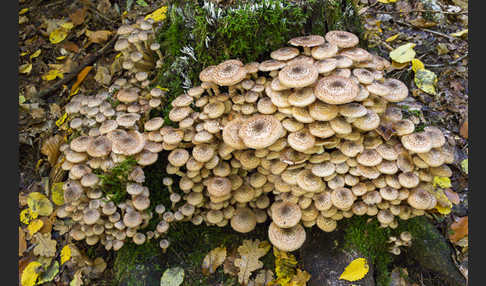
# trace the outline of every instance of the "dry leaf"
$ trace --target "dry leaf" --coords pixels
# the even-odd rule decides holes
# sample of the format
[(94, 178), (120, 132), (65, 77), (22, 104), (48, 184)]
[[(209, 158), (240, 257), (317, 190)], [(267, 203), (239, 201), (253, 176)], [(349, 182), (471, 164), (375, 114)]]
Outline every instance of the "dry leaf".
[(96, 74), (94, 78), (98, 83), (99, 83), (106, 86), (110, 84), (112, 78), (110, 73), (109, 69), (103, 66), (99, 66), (98, 65)]
[(112, 31), (104, 30), (94, 31), (86, 30), (85, 35), (88, 37), (89, 43), (96, 43), (100, 44), (106, 42), (111, 34), (113, 33)]
[(55, 204), (59, 206), (63, 205), (64, 203), (64, 193), (63, 188), (64, 182), (56, 182), (58, 183), (54, 183), (51, 188), (51, 199), (53, 202)]
[(99, 257), (98, 257), (94, 260), (93, 265), (93, 271), (95, 274), (99, 274), (103, 273), (107, 266), (107, 265), (103, 258)]
[(69, 51), (77, 53), (79, 52), (79, 46), (74, 43), (70, 41), (65, 41), (63, 44), (63, 48), (67, 50), (68, 51)]
[(91, 66), (87, 66), (77, 75), (77, 79), (76, 81), (73, 85), (70, 92), (70, 96), (74, 95), (78, 92), (78, 88), (79, 86), (86, 77), (89, 72), (93, 67)]
[(37, 192), (33, 192), (28, 195), (27, 203), (28, 202), (29, 207), (31, 210), (39, 215), (43, 216), (47, 216), (51, 214), (53, 210), (53, 208), (52, 204), (46, 196), (41, 193)]
[(31, 63), (25, 63), (27, 64), (23, 64), (19, 66), (19, 73), (25, 74), (29, 74), (31, 72), (32, 68), (33, 67)]
[(50, 137), (45, 141), (44, 142), (41, 148), (41, 153), (46, 156), (48, 157), (48, 162), (49, 162), (52, 167), (56, 164), (58, 157), (60, 153), (59, 150), (60, 146), (64, 143), (64, 141), (63, 137), (57, 134), (55, 135)]
[(213, 274), (218, 267), (223, 264), (223, 263), (226, 258), (227, 250), (226, 252), (226, 247), (217, 247), (209, 252), (204, 258), (202, 265), (202, 273), (205, 275)]
[(413, 25), (417, 27), (423, 28), (427, 28), (437, 26), (437, 23), (433, 22), (434, 21), (429, 21), (425, 19), (424, 18), (419, 16), (419, 17), (416, 18), (412, 20), (409, 20), (408, 22)]
[(449, 237), (450, 241), (454, 243), (459, 241), (461, 239), (468, 235), (468, 216), (466, 216), (460, 218), (450, 226), (450, 230), (452, 231), (452, 234), (449, 234)]
[(70, 283), (69, 286), (79, 286), (83, 285), (83, 282), (81, 278), (82, 276), (82, 269), (78, 269), (75, 273), (73, 278)]
[(65, 221), (61, 220), (56, 220), (53, 224), (53, 229), (59, 232), (60, 235), (62, 235), (69, 231), (69, 226), (66, 225)]
[(227, 256), (226, 259), (223, 264), (223, 269), (224, 273), (233, 276), (237, 276), (237, 274), (239, 270), (234, 264), (234, 261), (237, 257), (237, 249), (233, 248)]
[(23, 228), (19, 227), (19, 257), (22, 256), (25, 251), (27, 247), (27, 243), (25, 237), (25, 232), (21, 229)]
[(460, 134), (463, 138), (468, 139), (468, 120), (465, 120), (462, 124), (459, 131)]
[(37, 233), (34, 235), (36, 246), (33, 251), (35, 255), (43, 256), (48, 257), (54, 257), (56, 252), (56, 246), (57, 242), (56, 241), (51, 239), (51, 233), (47, 233), (43, 234), (39, 233)]
[(253, 279), (254, 285), (255, 286), (266, 286), (269, 282), (273, 280), (274, 276), (273, 272), (271, 270), (261, 269), (257, 274), (254, 280)]
[(254, 240), (244, 240), (242, 245), (238, 247), (238, 252), (241, 257), (234, 260), (234, 265), (239, 268), (238, 279), (239, 283), (243, 285), (247, 285), (249, 281), (249, 278), (252, 272), (263, 267), (263, 263), (258, 259), (265, 255), (270, 249), (270, 244), (266, 241), (261, 242), (258, 239)]
[(38, 219), (34, 219), (36, 220), (31, 221), (27, 227), (27, 229), (29, 233), (30, 236), (34, 235), (37, 232), (42, 228), (43, 224), (44, 224), (42, 220)]
[(369, 265), (367, 264), (367, 260), (364, 258), (358, 258), (354, 260), (345, 268), (345, 270), (344, 271), (339, 278), (339, 280), (356, 281), (361, 279), (368, 273), (369, 269)]
[(76, 26), (81, 24), (84, 22), (86, 15), (87, 8), (85, 7), (77, 9), (74, 13), (73, 13), (69, 15), (69, 17), (74, 26)]
[(34, 286), (36, 283), (37, 279), (39, 275), (39, 269), (41, 265), (42, 264), (36, 261), (33, 261), (28, 264), (25, 268), (22, 273), (21, 280), (21, 285), (24, 286)]

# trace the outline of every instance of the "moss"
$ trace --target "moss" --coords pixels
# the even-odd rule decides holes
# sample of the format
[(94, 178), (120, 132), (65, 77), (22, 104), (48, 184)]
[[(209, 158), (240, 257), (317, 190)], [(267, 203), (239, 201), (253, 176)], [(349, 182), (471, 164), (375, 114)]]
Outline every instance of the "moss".
[(105, 195), (109, 198), (115, 203), (119, 203), (123, 201), (128, 197), (128, 193), (126, 191), (126, 185), (128, 180), (128, 176), (135, 166), (137, 161), (132, 157), (130, 156), (107, 172), (102, 173), (100, 169), (98, 169), (93, 172), (97, 174), (101, 181), (101, 189)]
[(356, 249), (369, 259), (369, 262), (375, 266), (376, 282), (378, 286), (388, 286), (390, 282), (390, 271), (389, 266), (393, 259), (392, 254), (388, 252), (388, 246), (387, 242), (392, 230), (388, 228), (381, 228), (379, 223), (376, 218), (373, 218), (368, 222), (369, 216), (354, 216), (344, 222), (345, 236), (345, 243), (344, 248), (352, 248)]

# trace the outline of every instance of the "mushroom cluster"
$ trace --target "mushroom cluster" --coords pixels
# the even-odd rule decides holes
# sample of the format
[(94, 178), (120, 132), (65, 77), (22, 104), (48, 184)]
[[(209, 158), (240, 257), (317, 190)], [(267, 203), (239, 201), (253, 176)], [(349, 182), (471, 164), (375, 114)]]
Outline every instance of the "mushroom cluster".
[[(70, 117), (69, 126), (80, 135), (61, 147), (62, 152), (65, 159), (61, 167), (68, 172), (68, 179), (63, 185), (64, 203), (57, 211), (57, 216), (61, 218), (69, 217), (75, 222), (69, 233), (74, 240), (85, 240), (90, 246), (100, 242), (108, 249), (118, 250), (122, 247), (126, 238), (132, 238), (135, 243), (140, 244), (159, 234), (137, 232), (147, 225), (152, 216), (147, 210), (150, 205), (150, 190), (142, 185), (145, 179), (143, 167), (155, 163), (162, 148), (161, 144), (151, 140), (151, 136), (143, 130), (157, 127), (163, 124), (154, 120), (143, 122), (148, 117), (151, 110), (160, 106), (164, 92), (156, 87), (148, 92), (132, 84), (126, 78), (118, 78), (110, 89), (91, 96), (81, 94), (74, 96), (64, 109)], [(129, 173), (126, 185), (127, 200), (116, 204), (109, 195), (102, 191), (102, 181), (95, 171), (108, 172), (114, 167), (130, 157), (136, 159), (136, 165)]]
[(313, 35), (291, 39), (288, 46), (271, 52), (269, 61), (244, 63), (239, 60), (231, 59), (202, 70), (199, 76), (202, 83), (173, 100), (169, 118), (178, 124), (178, 128), (165, 126), (156, 131), (162, 135), (163, 148), (169, 151), (167, 173), (179, 176), (179, 188), (184, 192), (182, 206), (175, 209), (195, 224), (224, 226), (228, 224), (236, 231), (246, 233), (255, 228), (256, 224), (271, 219), (268, 235), (272, 244), (281, 250), (292, 251), (298, 249), (305, 240), (305, 227), (316, 226), (329, 233), (335, 229), (339, 220), (356, 215), (376, 216), (383, 227), (397, 227), (397, 217), (405, 220), (433, 209), (437, 203), (432, 182), (434, 176), (451, 177), (451, 169), (446, 165), (453, 162), (453, 153), (440, 129), (430, 126), (416, 133), (413, 121), (405, 118), (397, 104), (408, 97), (408, 87), (398, 79), (385, 78), (383, 70), (391, 64), (387, 60), (358, 47), (358, 36), (345, 31), (330, 31), (325, 36)]
[(118, 38), (113, 49), (121, 53), (121, 60), (122, 68), (131, 74), (135, 74), (135, 80), (142, 82), (142, 87), (146, 87), (151, 83), (148, 79), (148, 74), (156, 68), (161, 67), (163, 58), (160, 49), (160, 44), (155, 41), (155, 29), (153, 19), (149, 18), (146, 21), (144, 18), (140, 18), (133, 24), (125, 24), (120, 26), (117, 31)]
[(393, 236), (389, 237), (388, 243), (392, 243), (393, 245), (389, 248), (389, 252), (395, 255), (399, 255), (401, 252), (400, 246), (409, 247), (410, 247), (412, 243), (412, 238), (413, 238), (410, 232), (406, 231), (400, 233), (399, 237), (397, 237)]

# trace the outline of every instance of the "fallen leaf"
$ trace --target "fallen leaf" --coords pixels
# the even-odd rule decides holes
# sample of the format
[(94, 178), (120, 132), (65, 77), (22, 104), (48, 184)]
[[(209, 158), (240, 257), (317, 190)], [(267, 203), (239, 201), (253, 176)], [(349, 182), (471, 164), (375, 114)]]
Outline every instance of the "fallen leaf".
[(29, 20), (30, 19), (26, 16), (20, 16), (19, 19), (18, 24), (19, 22), (19, 26), (20, 25), (27, 23)]
[(99, 83), (106, 86), (110, 84), (112, 78), (110, 73), (109, 69), (103, 66), (99, 66), (98, 65), (96, 74), (94, 78), (98, 83)]
[(433, 187), (439, 186), (441, 188), (450, 188), (451, 186), (451, 182), (449, 178), (447, 177), (434, 176), (433, 181)]
[(451, 33), (450, 36), (457, 37), (467, 36), (468, 34), (468, 29), (466, 29), (453, 33)]
[(181, 285), (184, 279), (184, 269), (180, 267), (171, 267), (173, 268), (166, 269), (161, 277), (160, 286), (177, 286)]
[(62, 42), (68, 35), (69, 31), (63, 28), (58, 28), (50, 33), (49, 35), (49, 39), (51, 43), (56, 44)]
[(446, 44), (444, 43), (440, 43), (438, 44), (437, 45), (437, 52), (439, 56), (442, 55), (449, 53), (449, 50)]
[(60, 153), (59, 150), (60, 146), (64, 143), (63, 137), (57, 134), (55, 135), (50, 137), (42, 143), (41, 152), (42, 154), (48, 157), (48, 161), (52, 167), (56, 164), (56, 163)]
[(209, 252), (204, 258), (202, 264), (202, 273), (205, 275), (213, 274), (218, 267), (223, 264), (223, 263), (226, 258), (227, 250), (226, 252), (226, 247), (217, 247)]
[(401, 33), (398, 33), (394, 35), (389, 37), (384, 41), (386, 42), (391, 42), (395, 40), (400, 34)]
[(461, 167), (463, 171), (467, 174), (468, 174), (468, 159), (464, 159), (461, 163)]
[(49, 81), (53, 80), (57, 78), (61, 78), (61, 80), (64, 76), (62, 71), (54, 69), (51, 69), (45, 74), (41, 77), (44, 80)]
[(367, 274), (369, 270), (369, 266), (366, 259), (364, 258), (358, 258), (354, 260), (345, 268), (345, 270), (344, 271), (339, 278), (339, 280), (356, 281), (361, 279)]
[(19, 257), (22, 256), (25, 251), (27, 247), (27, 243), (25, 237), (25, 233), (21, 227), (19, 227)]
[(64, 197), (63, 188), (64, 182), (57, 182), (59, 183), (54, 183), (51, 188), (51, 199), (53, 203), (59, 206), (63, 205), (64, 203)]
[(390, 3), (394, 3), (398, 0), (378, 0), (376, 1), (382, 3), (386, 4)]
[(47, 269), (46, 271), (45, 271), (39, 276), (37, 284), (41, 284), (47, 282), (52, 281), (59, 272), (59, 265), (58, 261), (54, 261)]
[(296, 273), (292, 278), (289, 283), (290, 286), (306, 286), (307, 281), (310, 280), (311, 276), (307, 271), (299, 269), (298, 268)]
[(273, 251), (275, 258), (275, 270), (276, 276), (275, 280), (273, 280), (268, 284), (269, 286), (278, 285), (287, 285), (290, 281), (297, 271), (297, 262), (295, 256), (286, 252), (278, 250), (276, 247), (273, 247)]
[(97, 257), (93, 262), (93, 271), (96, 275), (97, 274), (103, 273), (107, 266), (107, 264), (102, 257)]
[(33, 250), (33, 253), (36, 255), (48, 257), (54, 257), (56, 252), (56, 247), (57, 241), (52, 239), (51, 238), (51, 233), (47, 233), (43, 234), (39, 233), (37, 233), (34, 235), (36, 246)]
[(461, 217), (455, 222), (451, 224), (450, 229), (452, 230), (452, 234), (449, 234), (449, 237), (450, 241), (454, 243), (457, 242), (468, 234), (468, 216), (464, 216), (466, 217)]
[(68, 51), (69, 51), (77, 53), (79, 52), (79, 46), (74, 43), (70, 41), (65, 41), (63, 44), (63, 48), (67, 50)]
[(136, 3), (141, 6), (144, 7), (148, 7), (148, 4), (143, 0), (137, 0)]
[(425, 19), (424, 18), (419, 16), (419, 17), (416, 18), (412, 20), (409, 20), (408, 22), (413, 25), (417, 27), (424, 28), (428, 28), (432, 27), (437, 26), (437, 23), (433, 22), (434, 21), (429, 21)]
[(412, 69), (414, 72), (418, 72), (417, 71), (425, 68), (424, 64), (418, 59), (413, 59), (412, 62)]
[(429, 94), (436, 95), (435, 85), (437, 82), (437, 75), (433, 72), (429, 70), (425, 69), (419, 69), (415, 74), (414, 81), (418, 88), (425, 92)]
[(24, 8), (19, 11), (19, 15), (22, 15), (28, 12), (29, 10), (29, 8)]
[(59, 126), (63, 125), (67, 118), (67, 113), (66, 112), (57, 120), (56, 120), (55, 124), (57, 125), (55, 126), (61, 127)]
[(22, 286), (34, 286), (36, 283), (37, 279), (39, 275), (39, 269), (41, 265), (42, 264), (36, 261), (33, 261), (28, 264), (22, 272), (21, 283)]
[(107, 41), (109, 36), (113, 33), (112, 31), (104, 30), (94, 31), (86, 30), (85, 35), (88, 37), (89, 43), (96, 43), (100, 44), (105, 42)]
[(69, 286), (79, 286), (83, 285), (83, 282), (81, 278), (82, 276), (82, 269), (78, 269), (75, 273), (73, 279), (70, 281)]
[(27, 202), (29, 206), (30, 209), (34, 212), (42, 216), (47, 216), (51, 214), (53, 210), (53, 208), (52, 204), (46, 196), (41, 193), (37, 192), (33, 192), (28, 195)]
[(257, 274), (254, 280), (254, 285), (257, 286), (264, 286), (268, 285), (268, 283), (274, 279), (274, 275), (272, 271), (270, 270), (265, 269), (261, 269)]
[(61, 266), (63, 264), (71, 258), (71, 247), (70, 249), (69, 245), (65, 245), (62, 249), (60, 255)]
[(396, 62), (399, 63), (404, 63), (409, 62), (414, 58), (416, 53), (413, 49), (416, 45), (417, 44), (412, 43), (408, 43), (403, 45), (402, 45), (393, 50), (389, 53), (391, 59)]
[(38, 50), (29, 56), (29, 60), (32, 61), (32, 59), (37, 57), (41, 54), (41, 50), (39, 48)]
[(468, 139), (468, 120), (465, 120), (462, 124), (459, 131), (460, 134), (463, 138)]
[[(30, 208), (30, 207), (25, 209), (20, 212), (20, 221), (25, 224), (29, 224), (31, 220), (32, 220), (38, 217), (38, 213), (32, 211)], [(28, 196), (27, 198), (27, 203), (28, 201)]]
[(77, 79), (76, 81), (71, 88), (70, 95), (70, 96), (74, 95), (78, 92), (78, 88), (79, 86), (86, 77), (89, 72), (93, 67), (91, 66), (87, 66), (77, 75)]
[(235, 258), (234, 265), (240, 269), (238, 275), (238, 279), (239, 283), (243, 285), (247, 285), (249, 281), (249, 278), (252, 272), (263, 267), (263, 263), (258, 259), (265, 255), (269, 250), (271, 246), (267, 241), (260, 242), (257, 238), (256, 240), (244, 240), (241, 246), (238, 247), (238, 252), (241, 258)]
[(76, 11), (69, 15), (69, 17), (74, 26), (76, 26), (81, 24), (84, 22), (86, 15), (87, 8), (85, 7), (84, 7), (76, 10)]
[(168, 8), (167, 6), (162, 6), (162, 7), (154, 11), (150, 14), (145, 17), (145, 21), (146, 20), (150, 18), (154, 20), (154, 22), (159, 22), (165, 19), (166, 17), (167, 12)]
[(19, 66), (19, 73), (25, 74), (29, 74), (31, 72), (32, 68), (32, 64), (30, 63), (25, 63), (27, 64), (23, 64)]
[(33, 235), (41, 229), (43, 225), (44, 224), (42, 220), (38, 219), (34, 219), (36, 220), (31, 221), (27, 227), (27, 229), (29, 233), (31, 236)]

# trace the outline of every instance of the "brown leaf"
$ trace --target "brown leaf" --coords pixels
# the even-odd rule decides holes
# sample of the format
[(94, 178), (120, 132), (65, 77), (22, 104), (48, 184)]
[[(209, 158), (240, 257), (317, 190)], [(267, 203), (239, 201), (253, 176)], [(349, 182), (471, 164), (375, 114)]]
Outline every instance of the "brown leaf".
[(25, 232), (21, 229), (23, 228), (19, 227), (19, 256), (22, 256), (25, 251), (27, 247), (27, 243), (25, 237)]
[(254, 285), (257, 286), (264, 286), (274, 279), (274, 275), (272, 271), (270, 270), (265, 269), (261, 269), (256, 276), (254, 280)]
[(43, 234), (37, 232), (34, 236), (35, 240), (36, 239), (35, 243), (37, 244), (33, 251), (34, 251), (34, 255), (37, 255), (47, 257), (51, 257), (55, 256), (56, 251), (56, 247), (57, 241), (52, 239), (51, 238), (51, 233), (47, 233)]
[(258, 259), (265, 255), (270, 249), (270, 244), (266, 241), (261, 242), (258, 239), (254, 240), (244, 240), (242, 245), (238, 247), (238, 251), (241, 257), (234, 260), (234, 265), (239, 268), (238, 277), (239, 283), (243, 285), (247, 285), (249, 281), (249, 278), (252, 272), (263, 267), (263, 263)]
[(459, 218), (456, 222), (455, 222), (451, 224), (450, 228), (453, 232), (453, 233), (449, 235), (449, 237), (450, 241), (454, 243), (458, 241), (467, 235), (468, 235), (468, 216), (467, 216)]
[(60, 153), (59, 150), (60, 146), (64, 143), (64, 141), (63, 137), (57, 134), (47, 139), (42, 146), (41, 151), (42, 154), (46, 155), (51, 166), (54, 166), (56, 163)]
[(54, 210), (49, 217), (45, 216), (41, 217), (40, 219), (42, 220), (43, 224), (42, 228), (38, 231), (41, 233), (50, 233), (52, 230), (53, 224), (56, 220), (56, 216), (57, 210)]
[(113, 33), (112, 31), (104, 30), (94, 31), (86, 30), (85, 35), (87, 36), (90, 43), (96, 43), (100, 44), (106, 42), (111, 34)]
[(79, 47), (75, 43), (68, 41), (64, 41), (63, 44), (63, 48), (67, 50), (68, 51), (75, 52), (73, 53), (78, 53), (79, 51)]
[(226, 259), (223, 264), (223, 267), (224, 273), (232, 276), (236, 276), (238, 273), (238, 268), (234, 265), (234, 261), (238, 256), (236, 248), (235, 248), (230, 251), (229, 255), (227, 255)]
[(76, 81), (73, 85), (71, 89), (70, 95), (72, 95), (74, 94), (76, 90), (85, 78), (89, 72), (92, 68), (94, 66), (87, 66), (77, 75), (77, 79)]
[(107, 67), (102, 66), (98, 66), (97, 69), (96, 75), (95, 76), (95, 80), (99, 83), (106, 86), (110, 84), (112, 77), (111, 78), (110, 72)]
[(204, 258), (202, 265), (202, 273), (205, 275), (213, 274), (219, 266), (223, 263), (226, 258), (227, 250), (226, 252), (226, 247), (217, 247), (209, 252)]
[(413, 25), (417, 27), (423, 28), (427, 28), (436, 26), (437, 24), (437, 23), (430, 21), (427, 20), (420, 16), (412, 20), (409, 20), (408, 22)]
[(69, 17), (74, 26), (76, 26), (81, 24), (84, 22), (86, 15), (87, 8), (85, 7), (77, 9), (74, 13), (73, 13), (69, 15)]
[(460, 128), (460, 132), (459, 132), (462, 137), (466, 139), (468, 139), (468, 120), (466, 119), (463, 123)]

